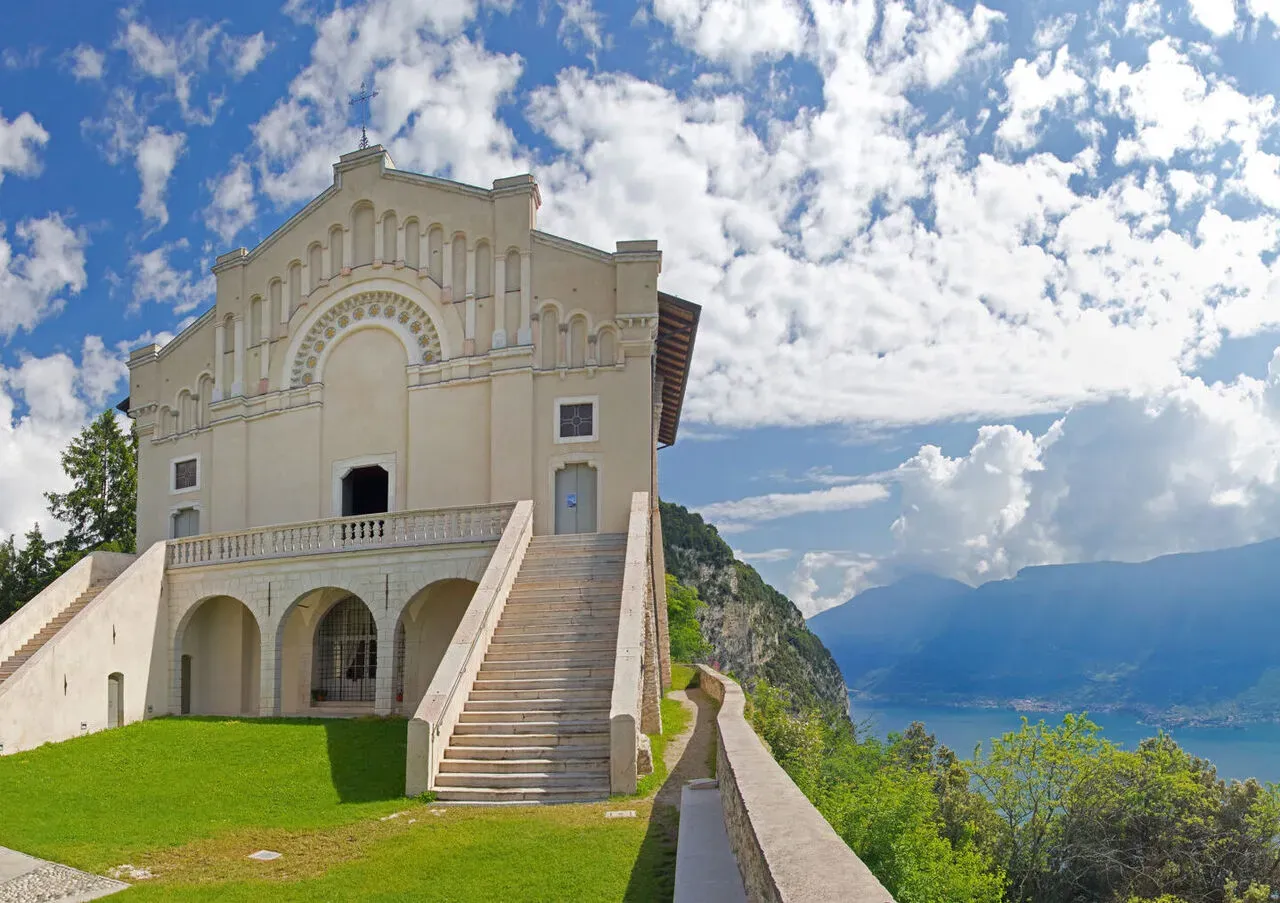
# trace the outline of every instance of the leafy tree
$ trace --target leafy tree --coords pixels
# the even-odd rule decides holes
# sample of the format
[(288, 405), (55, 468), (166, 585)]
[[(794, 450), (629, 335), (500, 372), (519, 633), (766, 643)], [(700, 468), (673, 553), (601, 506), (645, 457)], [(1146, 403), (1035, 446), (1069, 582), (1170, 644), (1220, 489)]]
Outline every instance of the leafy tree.
[(699, 599), (696, 588), (683, 585), (672, 575), (666, 574), (666, 588), (668, 615), (668, 629), (672, 659), (679, 662), (695, 662), (703, 660), (713, 650), (704, 638), (697, 615), (707, 605)]
[(106, 410), (79, 433), (62, 453), (61, 462), (64, 471), (73, 483), (72, 489), (64, 493), (45, 493), (51, 513), (68, 526), (68, 533), (62, 544), (67, 553), (60, 563), (69, 566), (76, 554), (110, 543), (121, 550), (132, 553), (136, 550), (136, 504), (137, 482), (136, 464), (137, 444), (135, 434), (122, 432), (114, 413)]
[(16, 610), (21, 603), (18, 598), (18, 591), (16, 573), (15, 569), (18, 555), (12, 534), (6, 541), (0, 544), (0, 623)]

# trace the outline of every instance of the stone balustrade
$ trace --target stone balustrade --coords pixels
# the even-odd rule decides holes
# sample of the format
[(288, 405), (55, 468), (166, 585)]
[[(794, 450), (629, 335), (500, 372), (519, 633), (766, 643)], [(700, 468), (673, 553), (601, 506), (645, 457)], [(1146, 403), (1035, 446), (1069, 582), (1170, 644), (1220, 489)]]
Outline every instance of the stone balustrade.
[(617, 795), (635, 793), (638, 780), (637, 752), (641, 734), (644, 648), (646, 607), (651, 596), (649, 566), (650, 518), (648, 493), (637, 492), (632, 495), (624, 568), (618, 635), (616, 642), (614, 676), (610, 708), (610, 790)]
[(746, 891), (750, 903), (894, 903), (893, 898), (790, 779), (745, 718), (745, 696), (737, 683), (707, 666), (698, 665), (700, 688), (721, 704), (716, 723), (718, 738), (716, 772), (727, 833)]
[(168, 540), (166, 565), (171, 569), (350, 551), (411, 547), (463, 542), (497, 542), (501, 536), (513, 511), (513, 505), (499, 505), (411, 510), (280, 525)]

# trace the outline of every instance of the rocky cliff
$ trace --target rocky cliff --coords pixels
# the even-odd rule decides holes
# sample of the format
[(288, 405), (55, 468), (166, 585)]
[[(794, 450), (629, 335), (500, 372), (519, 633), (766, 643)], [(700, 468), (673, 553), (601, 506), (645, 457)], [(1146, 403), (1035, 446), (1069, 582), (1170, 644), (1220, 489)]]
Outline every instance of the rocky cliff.
[(704, 635), (716, 652), (707, 658), (718, 662), (719, 667), (750, 687), (759, 677), (791, 691), (799, 702), (809, 705), (819, 704), (847, 711), (847, 689), (838, 667), (821, 640), (809, 630), (801, 613), (789, 599), (765, 583), (753, 567), (737, 560), (713, 526), (681, 506), (662, 501), (661, 508), (666, 569), (682, 583), (696, 588), (707, 605), (699, 615)]

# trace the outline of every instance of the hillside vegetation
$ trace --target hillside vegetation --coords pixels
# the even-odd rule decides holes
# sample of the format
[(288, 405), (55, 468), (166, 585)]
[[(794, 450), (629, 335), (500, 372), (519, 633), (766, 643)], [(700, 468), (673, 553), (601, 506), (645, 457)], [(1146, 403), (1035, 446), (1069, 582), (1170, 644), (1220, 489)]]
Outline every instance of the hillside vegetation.
[(705, 605), (695, 612), (710, 650), (702, 657), (750, 688), (761, 678), (788, 691), (798, 703), (848, 712), (847, 689), (834, 659), (819, 639), (809, 630), (801, 613), (788, 598), (764, 582), (755, 569), (737, 559), (713, 526), (704, 522), (701, 516), (673, 503), (661, 502), (666, 570), (685, 586), (693, 588)]

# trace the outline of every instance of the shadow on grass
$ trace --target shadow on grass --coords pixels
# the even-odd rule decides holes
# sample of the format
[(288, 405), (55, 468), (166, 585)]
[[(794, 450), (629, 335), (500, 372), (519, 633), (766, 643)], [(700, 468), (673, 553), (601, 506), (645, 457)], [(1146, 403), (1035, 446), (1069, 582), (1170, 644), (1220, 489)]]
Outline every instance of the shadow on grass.
[(324, 724), (332, 782), (342, 803), (361, 803), (403, 798), (405, 789), (405, 767), (407, 747), (407, 722), (401, 718), (368, 717), (351, 719), (326, 719)]
[(682, 789), (689, 781), (710, 775), (707, 759), (707, 746), (714, 739), (717, 708), (710, 698), (694, 686), (689, 688), (689, 698), (696, 707), (695, 720), (690, 730), (689, 739), (677, 761), (669, 764), (668, 776), (655, 795), (652, 816), (623, 899), (628, 903), (648, 903), (652, 901), (671, 901), (674, 894), (679, 817), (678, 806)]

